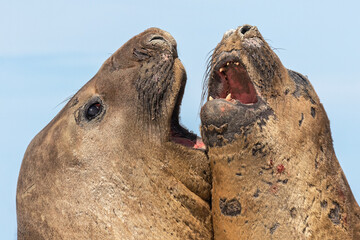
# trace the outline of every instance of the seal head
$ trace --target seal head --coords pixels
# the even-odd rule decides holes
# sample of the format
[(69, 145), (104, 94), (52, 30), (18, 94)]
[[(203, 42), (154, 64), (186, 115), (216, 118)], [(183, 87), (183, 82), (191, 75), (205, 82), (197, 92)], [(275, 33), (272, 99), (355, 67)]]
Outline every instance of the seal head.
[(225, 33), (223, 38), (215, 49), (209, 65), (208, 77), (203, 95), (208, 100), (201, 109), (201, 131), (211, 164), (213, 186), (212, 197), (213, 226), (215, 239), (236, 239), (240, 236), (245, 239), (282, 239), (286, 238), (297, 239), (359, 239), (360, 219), (359, 208), (334, 153), (329, 122), (325, 111), (307, 77), (291, 70), (286, 69), (255, 26), (245, 25)]
[(212, 146), (221, 146), (232, 141), (242, 132), (250, 131), (249, 125), (263, 120), (275, 114), (265, 99), (277, 96), (281, 93), (277, 92), (276, 86), (281, 84), (282, 76), (284, 70), (278, 58), (265, 41), (257, 29), (249, 25), (245, 25), (235, 30), (231, 30), (225, 33), (223, 39), (218, 45), (214, 51), (208, 72), (208, 81), (204, 84), (208, 86), (203, 93), (203, 97), (208, 93), (208, 101), (201, 110), (202, 128), (202, 134), (206, 136), (207, 145)]
[(157, 28), (151, 28), (130, 39), (105, 62), (95, 76), (79, 90), (59, 113), (32, 141), (28, 147), (23, 160), (18, 180), (17, 203), (18, 239), (182, 239), (187, 238), (210, 239), (212, 235), (209, 204), (210, 192), (209, 164), (204, 152), (193, 148), (201, 148), (201, 141), (193, 134), (179, 124), (178, 115), (186, 81), (185, 71), (177, 55), (176, 42), (170, 34)]

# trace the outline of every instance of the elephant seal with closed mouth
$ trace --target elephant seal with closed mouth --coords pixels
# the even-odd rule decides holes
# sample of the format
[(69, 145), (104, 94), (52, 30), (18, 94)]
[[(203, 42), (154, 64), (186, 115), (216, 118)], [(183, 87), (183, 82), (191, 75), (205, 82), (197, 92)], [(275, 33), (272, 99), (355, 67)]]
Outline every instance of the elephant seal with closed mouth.
[(202, 132), (203, 141), (206, 145), (211, 166), (213, 182), (212, 201), (214, 239), (360, 239), (360, 211), (334, 152), (328, 118), (322, 105), (312, 86), (306, 77), (296, 72), (286, 69), (255, 27), (247, 24), (235, 30), (228, 31), (215, 49), (210, 64), (206, 92), (208, 100), (201, 110)]
[(129, 40), (106, 61), (95, 76), (79, 90), (60, 112), (32, 141), (28, 147), (23, 160), (18, 180), (17, 203), (18, 239), (212, 239), (209, 201), (210, 197), (210, 167), (204, 152), (194, 149), (202, 146), (198, 138), (179, 124), (179, 111), (186, 81), (185, 71), (177, 55), (176, 42), (170, 34), (159, 29), (151, 28)]

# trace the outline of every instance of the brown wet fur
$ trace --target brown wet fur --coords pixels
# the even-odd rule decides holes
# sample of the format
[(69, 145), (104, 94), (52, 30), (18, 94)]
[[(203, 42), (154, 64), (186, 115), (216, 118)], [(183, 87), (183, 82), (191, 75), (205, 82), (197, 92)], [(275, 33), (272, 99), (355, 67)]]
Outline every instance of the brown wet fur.
[[(201, 112), (203, 141), (207, 144), (213, 179), (212, 204), (214, 239), (360, 239), (360, 211), (334, 152), (328, 117), (317, 95), (306, 77), (286, 69), (254, 26), (241, 37), (238, 33), (240, 26), (236, 31), (226, 35), (214, 51), (211, 67), (215, 65), (221, 53), (239, 50), (240, 58), (266, 105), (273, 112), (263, 118), (257, 116), (254, 122), (246, 126), (237, 126), (237, 131), (225, 134), (232, 126), (224, 122), (215, 124), (215, 120), (220, 114), (210, 107), (222, 102), (216, 99), (205, 104)], [(252, 39), (253, 46), (246, 45), (244, 41)], [(229, 116), (233, 118), (247, 118), (248, 116)], [(208, 85), (211, 89), (212, 83), (210, 79)], [(210, 138), (214, 132), (217, 138)], [(224, 136), (234, 136), (234, 139), (228, 138)], [(295, 75), (300, 78), (294, 81)], [(299, 85), (299, 79), (304, 82)]]
[[(106, 61), (95, 76), (71, 99), (61, 111), (31, 142), (24, 156), (18, 181), (17, 202), (18, 239), (190, 239), (212, 239), (211, 217), (209, 204), (210, 194), (210, 168), (204, 152), (187, 148), (169, 141), (170, 120), (179, 92), (183, 91), (186, 79), (185, 71), (176, 53), (176, 42), (169, 33), (152, 27), (129, 40)], [(86, 105), (95, 99), (103, 103), (103, 111), (95, 118), (89, 121), (84, 116)]]

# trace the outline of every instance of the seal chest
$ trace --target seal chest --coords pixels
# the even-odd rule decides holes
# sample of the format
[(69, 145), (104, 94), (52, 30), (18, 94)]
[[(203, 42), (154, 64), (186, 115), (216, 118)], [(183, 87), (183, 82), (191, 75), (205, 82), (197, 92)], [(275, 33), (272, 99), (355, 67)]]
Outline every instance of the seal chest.
[(201, 109), (201, 132), (206, 145), (211, 166), (213, 187), (212, 192), (212, 207), (214, 234), (215, 239), (360, 239), (360, 221), (359, 208), (353, 196), (333, 150), (329, 122), (325, 111), (308, 79), (299, 73), (286, 69), (255, 27), (246, 24), (235, 30), (226, 32), (222, 40), (215, 49), (211, 61), (204, 93), (208, 100)]

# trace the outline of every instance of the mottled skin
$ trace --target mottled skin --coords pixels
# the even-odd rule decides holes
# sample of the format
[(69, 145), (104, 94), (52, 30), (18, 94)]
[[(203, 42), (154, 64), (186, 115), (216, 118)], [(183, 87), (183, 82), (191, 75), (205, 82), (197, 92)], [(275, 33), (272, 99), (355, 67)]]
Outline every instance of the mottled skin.
[[(177, 56), (176, 43), (170, 34), (159, 29), (151, 28), (129, 40), (106, 61), (95, 76), (77, 92), (61, 111), (31, 142), (25, 154), (19, 176), (17, 194), (18, 239), (212, 239), (212, 233), (209, 204), (210, 194), (210, 168), (204, 152), (186, 147), (169, 141), (174, 134), (192, 142), (197, 137), (178, 125), (179, 108), (186, 80), (185, 70)], [(102, 108), (92, 120), (87, 118), (88, 108), (95, 102)]]
[[(201, 110), (202, 130), (203, 140), (207, 147), (213, 177), (212, 204), (214, 239), (360, 239), (360, 211), (334, 152), (329, 123), (325, 110), (308, 79), (299, 73), (286, 69), (255, 27), (245, 25), (235, 30), (228, 31), (215, 49), (210, 65), (207, 94), (208, 100)], [(238, 94), (240, 100), (223, 100), (229, 91), (234, 95), (239, 89), (230, 89), (237, 84), (231, 85), (220, 79), (221, 67), (225, 70), (229, 82), (233, 72), (241, 72), (245, 69), (255, 89), (257, 101), (253, 101), (251, 91), (247, 91), (247, 95)], [(247, 81), (233, 77), (231, 81), (236, 82)], [(231, 63), (226, 67), (228, 61), (237, 63)]]

